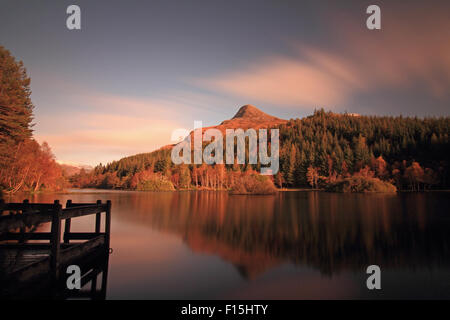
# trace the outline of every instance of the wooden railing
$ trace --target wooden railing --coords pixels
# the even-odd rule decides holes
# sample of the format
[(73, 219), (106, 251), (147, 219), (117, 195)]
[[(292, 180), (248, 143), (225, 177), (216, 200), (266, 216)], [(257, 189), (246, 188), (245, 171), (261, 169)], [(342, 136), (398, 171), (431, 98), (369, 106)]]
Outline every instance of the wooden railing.
[[(95, 203), (74, 203), (69, 199), (64, 210), (57, 199), (53, 204), (44, 204), (30, 203), (26, 200), (21, 203), (5, 203), (0, 200), (0, 242), (0, 248), (27, 249), (27, 250), (44, 249), (49, 251), (49, 255), (17, 270), (10, 277), (22, 282), (41, 273), (50, 272), (54, 278), (58, 278), (61, 267), (73, 263), (87, 254), (94, 253), (103, 248), (102, 253), (107, 255), (110, 248), (111, 214), (111, 200), (103, 203), (99, 200)], [(96, 216), (94, 232), (71, 232), (72, 219), (93, 214)], [(45, 223), (51, 223), (51, 232), (36, 232), (36, 227)], [(63, 219), (64, 225), (63, 243), (61, 241), (61, 232)], [(105, 216), (103, 233), (101, 229), (102, 214)]]

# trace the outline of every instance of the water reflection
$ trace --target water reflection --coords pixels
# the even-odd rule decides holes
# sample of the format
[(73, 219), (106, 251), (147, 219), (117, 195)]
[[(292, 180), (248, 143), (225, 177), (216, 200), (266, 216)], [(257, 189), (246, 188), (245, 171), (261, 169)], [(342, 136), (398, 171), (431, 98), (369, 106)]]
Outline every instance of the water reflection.
[[(94, 202), (98, 199), (112, 201), (112, 225), (111, 244), (114, 251), (110, 258), (106, 298), (201, 299), (221, 298), (234, 299), (365, 298), (450, 298), (450, 222), (448, 193), (401, 194), (393, 195), (336, 194), (317, 192), (284, 192), (271, 196), (231, 196), (224, 192), (166, 192), (154, 193), (117, 191), (94, 193), (90, 190), (79, 193), (59, 195), (41, 194), (29, 199), (33, 202), (52, 202), (57, 199), (64, 203), (68, 198), (78, 202)], [(365, 268), (370, 264), (378, 264), (382, 269), (382, 291), (369, 293), (365, 285), (366, 277)], [(93, 222), (82, 216), (72, 227), (75, 231), (85, 231)]]
[(440, 194), (374, 195), (348, 195), (311, 192), (285, 192), (275, 196), (231, 196), (224, 192), (186, 192), (182, 193), (135, 193), (115, 201), (120, 213), (119, 219), (124, 219), (162, 231), (177, 234), (195, 252), (214, 254), (235, 265), (243, 277), (253, 279), (267, 270), (284, 262), (313, 267), (323, 274), (332, 275), (343, 270), (358, 270), (370, 264), (378, 264), (384, 267), (419, 268), (432, 268), (438, 266), (448, 266), (450, 258), (449, 203), (446, 197)]

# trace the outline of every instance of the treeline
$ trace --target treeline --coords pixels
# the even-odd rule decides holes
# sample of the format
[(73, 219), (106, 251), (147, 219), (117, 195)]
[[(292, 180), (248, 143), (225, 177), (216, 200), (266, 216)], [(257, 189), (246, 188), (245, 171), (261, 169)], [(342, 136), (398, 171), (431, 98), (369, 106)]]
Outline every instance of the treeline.
[(55, 161), (52, 153), (47, 143), (40, 145), (32, 138), (33, 105), (30, 98), (31, 93), (30, 82), (22, 62), (16, 62), (9, 51), (0, 46), (0, 193), (14, 193), (19, 191), (58, 190), (64, 188), (65, 182), (61, 169)]
[[(335, 191), (380, 191), (442, 189), (450, 187), (449, 166), (449, 146), (450, 117), (435, 118), (362, 116), (330, 113), (320, 109), (309, 117), (291, 120), (280, 126), (280, 171), (270, 179), (279, 187), (302, 187), (325, 188)], [(32, 137), (33, 115), (33, 105), (31, 101), (30, 81), (22, 62), (17, 62), (6, 49), (0, 46), (0, 191), (11, 193), (21, 191), (58, 190), (66, 187), (66, 179), (60, 167), (56, 162), (48, 144), (39, 145)], [(91, 172), (82, 171), (69, 179), (73, 186), (141, 190), (165, 190), (197, 188), (202, 189), (232, 189), (238, 193), (258, 193), (271, 188), (266, 180), (257, 177), (261, 165), (172, 165), (169, 147), (154, 152), (135, 155), (104, 165), (100, 164)]]
[(450, 121), (448, 117), (433, 118), (389, 117), (340, 115), (320, 110), (308, 118), (292, 120), (280, 127), (280, 137), (282, 144), (280, 151), (280, 164), (284, 182), (289, 186), (295, 187), (309, 185), (316, 187), (325, 187), (352, 176), (377, 179), (391, 183), (401, 190), (421, 190), (433, 188), (449, 188), (449, 139)]
[[(449, 118), (372, 117), (336, 114), (319, 110), (307, 118), (291, 120), (280, 126), (280, 172), (271, 178), (278, 187), (298, 187), (329, 188), (335, 191), (338, 186), (354, 191), (370, 191), (372, 187), (392, 191), (391, 184), (402, 190), (419, 190), (449, 187)], [(90, 173), (82, 172), (71, 179), (74, 187), (92, 187), (149, 190), (148, 181), (169, 180), (175, 189), (193, 188), (229, 189), (243, 181), (244, 177), (255, 175), (260, 169), (260, 165), (172, 165), (170, 157), (170, 149), (161, 149), (154, 152), (132, 156), (104, 165), (99, 165)]]
[(256, 177), (257, 173), (256, 168), (251, 165), (234, 165), (230, 166), (224, 164), (208, 165), (204, 163), (201, 165), (174, 165), (171, 160), (171, 150), (158, 150), (151, 153), (146, 153), (124, 158), (105, 165), (100, 164), (88, 173), (84, 170), (70, 178), (72, 186), (80, 188), (89, 187), (113, 189), (149, 190), (198, 189), (221, 190), (233, 189), (242, 179), (249, 177), (255, 177), (253, 186), (254, 192), (263, 192), (255, 189), (260, 187), (258, 182), (267, 183)]
[(47, 143), (40, 145), (33, 139), (26, 139), (14, 147), (15, 153), (0, 166), (0, 184), (5, 193), (14, 193), (18, 191), (27, 191), (36, 192), (41, 190), (54, 191), (62, 190), (68, 183), (59, 165), (55, 162), (54, 157)]

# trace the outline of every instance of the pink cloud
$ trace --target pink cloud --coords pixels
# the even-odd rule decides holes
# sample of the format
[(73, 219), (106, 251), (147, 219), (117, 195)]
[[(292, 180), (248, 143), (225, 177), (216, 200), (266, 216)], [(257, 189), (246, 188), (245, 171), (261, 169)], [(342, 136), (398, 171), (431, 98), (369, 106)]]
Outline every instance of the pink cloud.
[(310, 107), (323, 106), (330, 108), (339, 105), (345, 105), (354, 95), (382, 89), (420, 90), (432, 98), (441, 99), (448, 98), (450, 91), (450, 21), (447, 13), (432, 9), (426, 12), (418, 9), (405, 10), (400, 7), (384, 11), (388, 14), (383, 15), (382, 31), (370, 31), (359, 24), (345, 22), (354, 20), (341, 15), (331, 29), (340, 43), (327, 46), (307, 46), (292, 42), (295, 53), (291, 55), (274, 55), (261, 58), (237, 69), (192, 81), (197, 85), (252, 101), (267, 102), (282, 106)]
[(261, 102), (293, 106), (300, 105), (315, 105), (325, 104), (330, 105), (343, 102), (349, 93), (348, 82), (353, 76), (339, 71), (346, 69), (333, 59), (325, 61), (333, 65), (334, 69), (330, 71), (322, 60), (308, 62), (298, 59), (280, 56), (275, 56), (263, 60), (251, 65), (242, 71), (230, 72), (213, 78), (196, 81), (196, 83), (212, 89), (241, 97), (247, 100)]
[(105, 162), (116, 160), (121, 157), (143, 152), (149, 152), (169, 143), (173, 129), (183, 126), (175, 115), (175, 110), (170, 107), (168, 102), (145, 100), (114, 96), (88, 96), (82, 101), (93, 108), (91, 112), (79, 111), (72, 111), (61, 119), (61, 115), (56, 114), (46, 115), (40, 115), (35, 136), (38, 141), (47, 141), (51, 146), (58, 160), (75, 161), (94, 165), (100, 161)]

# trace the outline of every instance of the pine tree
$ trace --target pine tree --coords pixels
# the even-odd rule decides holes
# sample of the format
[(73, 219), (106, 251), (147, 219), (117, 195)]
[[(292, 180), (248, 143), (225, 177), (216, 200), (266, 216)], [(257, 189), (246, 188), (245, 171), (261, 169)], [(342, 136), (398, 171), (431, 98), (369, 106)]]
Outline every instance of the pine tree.
[(31, 101), (30, 79), (27, 75), (22, 62), (18, 62), (11, 56), (9, 51), (0, 46), (0, 138), (0, 145), (3, 147), (9, 147), (14, 146), (32, 136), (33, 105)]
[(291, 186), (294, 186), (295, 184), (295, 174), (297, 159), (297, 150), (295, 146), (293, 145), (291, 145), (291, 147), (289, 159), (289, 165), (286, 178), (286, 182)]
[(0, 45), (0, 187), (9, 188), (14, 186), (8, 185), (12, 178), (12, 173), (11, 166), (18, 161), (21, 152), (19, 149), (24, 147), (24, 142), (31, 138), (32, 133), (33, 107), (30, 97), (31, 93), (30, 86), (30, 79), (27, 75), (22, 62), (17, 62), (7, 49)]

